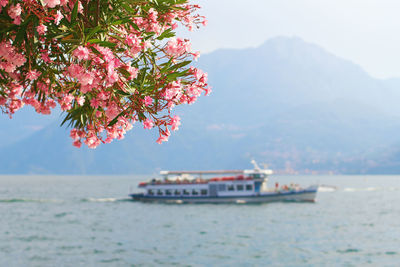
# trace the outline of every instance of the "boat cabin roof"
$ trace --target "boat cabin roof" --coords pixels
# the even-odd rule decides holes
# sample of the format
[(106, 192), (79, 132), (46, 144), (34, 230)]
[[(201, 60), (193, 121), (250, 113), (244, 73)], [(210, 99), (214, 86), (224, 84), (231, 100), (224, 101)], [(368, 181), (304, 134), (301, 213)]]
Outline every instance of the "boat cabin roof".
[[(246, 173), (246, 171), (240, 171), (239, 175), (231, 176), (225, 176), (215, 177), (207, 179), (202, 178), (201, 174), (214, 174), (217, 172), (206, 171), (206, 173), (202, 172), (196, 172), (194, 171), (190, 173), (184, 172), (180, 172), (169, 172), (168, 173), (164, 172), (164, 180), (158, 179), (153, 179), (148, 182), (143, 182), (139, 184), (139, 187), (143, 187), (149, 185), (157, 185), (180, 184), (206, 184), (216, 182), (242, 181), (249, 181), (257, 179), (263, 179), (267, 178), (267, 177), (270, 172), (258, 171), (254, 171)], [(200, 174), (200, 177), (195, 178), (189, 174)], [(173, 177), (168, 177), (169, 174), (181, 174)], [(217, 173), (223, 173), (221, 171)], [(231, 173), (229, 172), (223, 172), (226, 173)]]

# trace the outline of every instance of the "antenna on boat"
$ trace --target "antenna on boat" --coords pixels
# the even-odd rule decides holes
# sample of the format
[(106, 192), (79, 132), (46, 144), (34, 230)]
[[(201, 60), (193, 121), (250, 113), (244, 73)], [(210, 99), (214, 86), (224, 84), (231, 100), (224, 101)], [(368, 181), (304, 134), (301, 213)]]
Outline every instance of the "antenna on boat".
[(253, 158), (251, 161), (252, 165), (253, 163), (254, 169), (254, 170), (258, 171), (261, 170), (257, 163)]

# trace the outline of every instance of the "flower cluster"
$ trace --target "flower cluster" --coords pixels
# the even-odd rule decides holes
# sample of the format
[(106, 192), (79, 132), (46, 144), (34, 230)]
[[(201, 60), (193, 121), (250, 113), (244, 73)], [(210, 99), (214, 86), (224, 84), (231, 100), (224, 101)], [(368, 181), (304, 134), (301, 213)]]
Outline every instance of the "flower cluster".
[(207, 74), (189, 64), (200, 55), (192, 50), (189, 40), (175, 37), (174, 30), (181, 24), (190, 30), (206, 23), (205, 17), (196, 14), (200, 6), (188, 4), (188, 0), (129, 1), (122, 0), (0, 0), (0, 104), (0, 108), (10, 116), (25, 105), (32, 105), (38, 113), (49, 114), (58, 104), (66, 114), (63, 123), (68, 123), (72, 128), (70, 135), (75, 146), (80, 147), (82, 142), (92, 149), (103, 143), (108, 143), (115, 139), (122, 139), (138, 120), (145, 129), (159, 128), (158, 144), (168, 140), (171, 131), (179, 129), (180, 117), (172, 114), (173, 107), (182, 104), (192, 104), (203, 92), (206, 96), (211, 90), (207, 83)]

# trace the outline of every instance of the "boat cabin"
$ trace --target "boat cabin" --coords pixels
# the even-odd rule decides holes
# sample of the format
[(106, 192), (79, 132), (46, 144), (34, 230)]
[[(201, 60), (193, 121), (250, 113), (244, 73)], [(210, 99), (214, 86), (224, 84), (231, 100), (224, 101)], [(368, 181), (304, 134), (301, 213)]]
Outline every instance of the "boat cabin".
[[(163, 171), (160, 173), (164, 176), (163, 180), (152, 179), (151, 181), (139, 184), (140, 188), (145, 189), (144, 195), (149, 197), (166, 198), (191, 198), (214, 197), (249, 196), (256, 195), (263, 191), (267, 191), (267, 176), (273, 172), (269, 170), (254, 169), (256, 170), (226, 171)], [(206, 175), (217, 175), (226, 174), (235, 174), (232, 176), (222, 176), (206, 179), (202, 177)]]

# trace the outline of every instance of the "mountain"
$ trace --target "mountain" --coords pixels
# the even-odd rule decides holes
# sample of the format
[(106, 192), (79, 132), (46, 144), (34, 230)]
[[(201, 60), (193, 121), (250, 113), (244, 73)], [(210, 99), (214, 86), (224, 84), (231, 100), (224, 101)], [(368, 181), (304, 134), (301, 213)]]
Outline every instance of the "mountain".
[[(21, 120), (23, 124), (2, 123), (0, 150), (0, 173), (116, 174), (137, 173), (152, 173), (162, 169), (200, 169), (249, 168), (250, 158), (269, 163), (271, 168), (283, 172), (302, 172), (375, 173), (383, 170), (387, 173), (400, 172), (400, 148), (395, 150), (400, 141), (400, 107), (397, 103), (400, 98), (400, 79), (382, 80), (374, 79), (359, 66), (349, 61), (333, 55), (317, 45), (308, 43), (297, 37), (278, 37), (268, 40), (261, 47), (237, 50), (222, 49), (203, 56), (197, 66), (208, 72), (213, 91), (210, 97), (202, 97), (193, 105), (176, 108), (176, 112), (181, 115), (183, 123), (180, 130), (172, 135), (169, 142), (159, 145), (155, 143), (156, 131), (143, 130), (139, 124), (128, 134), (124, 140), (101, 146), (95, 150), (85, 148), (77, 149), (72, 146), (66, 129), (57, 127), (61, 120), (57, 114), (46, 121), (32, 121), (29, 111)], [(20, 131), (29, 124), (38, 126), (41, 130)], [(385, 153), (385, 161), (380, 157)]]
[(12, 144), (22, 140), (28, 137), (37, 131), (42, 129), (51, 124), (54, 123), (55, 120), (60, 119), (61, 113), (59, 109), (57, 109), (50, 115), (46, 115), (44, 116), (36, 113), (32, 107), (28, 106), (29, 107), (25, 107), (13, 114), (12, 119), (9, 116), (4, 114), (0, 115), (0, 148), (3, 146)]

